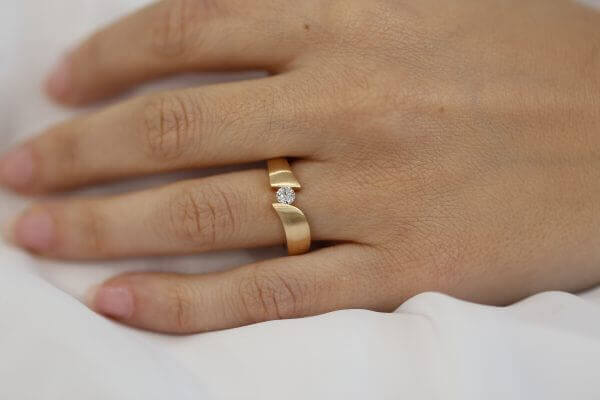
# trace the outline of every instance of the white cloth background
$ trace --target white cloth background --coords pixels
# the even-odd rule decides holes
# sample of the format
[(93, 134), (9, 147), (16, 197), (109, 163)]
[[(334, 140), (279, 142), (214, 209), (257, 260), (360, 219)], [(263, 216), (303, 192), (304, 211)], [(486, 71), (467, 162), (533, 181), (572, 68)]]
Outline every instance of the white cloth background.
[[(183, 337), (158, 335), (126, 328), (92, 313), (79, 300), (89, 286), (121, 271), (144, 268), (197, 272), (237, 265), (270, 254), (262, 251), (245, 251), (172, 259), (137, 260), (121, 262), (73, 263), (42, 261), (0, 242), (0, 399), (145, 399), (385, 399), (600, 399), (600, 289), (578, 296), (562, 293), (544, 293), (504, 309), (466, 303), (438, 294), (422, 294), (406, 302), (395, 314), (350, 310), (305, 319), (270, 322), (227, 331)], [(50, 104), (39, 91), (40, 82), (59, 54), (84, 35), (146, 1), (142, 0), (0, 0), (0, 151), (73, 112)], [(0, 195), (0, 219), (6, 221), (28, 202), (3, 191)], [(137, 183), (128, 183), (95, 191), (131, 189), (135, 185), (157, 184), (163, 178)], [(171, 86), (198, 83), (203, 79), (190, 77), (161, 84)]]

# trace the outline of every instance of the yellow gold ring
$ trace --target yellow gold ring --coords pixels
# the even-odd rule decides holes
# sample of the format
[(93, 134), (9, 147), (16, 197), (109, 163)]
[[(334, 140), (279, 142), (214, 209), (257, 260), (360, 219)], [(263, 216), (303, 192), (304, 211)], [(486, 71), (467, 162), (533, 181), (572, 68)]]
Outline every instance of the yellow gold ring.
[(288, 255), (296, 255), (305, 253), (310, 249), (311, 239), (310, 228), (307, 219), (303, 212), (292, 204), (295, 200), (296, 195), (294, 190), (298, 190), (302, 187), (293, 174), (287, 160), (283, 158), (267, 160), (270, 184), (271, 188), (277, 189), (276, 196), (277, 202), (272, 204), (282, 223), (285, 232)]

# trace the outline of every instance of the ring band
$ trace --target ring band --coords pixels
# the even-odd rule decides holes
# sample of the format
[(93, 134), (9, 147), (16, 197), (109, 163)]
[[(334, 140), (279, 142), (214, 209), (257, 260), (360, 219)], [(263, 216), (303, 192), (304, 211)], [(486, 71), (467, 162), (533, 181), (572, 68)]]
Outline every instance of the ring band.
[(295, 189), (298, 190), (302, 187), (293, 174), (288, 162), (284, 157), (267, 161), (270, 185), (273, 189), (277, 189), (276, 196), (277, 202), (272, 204), (282, 223), (285, 232), (288, 255), (297, 255), (305, 253), (309, 251), (311, 242), (310, 228), (307, 219), (303, 212), (292, 204), (295, 200)]

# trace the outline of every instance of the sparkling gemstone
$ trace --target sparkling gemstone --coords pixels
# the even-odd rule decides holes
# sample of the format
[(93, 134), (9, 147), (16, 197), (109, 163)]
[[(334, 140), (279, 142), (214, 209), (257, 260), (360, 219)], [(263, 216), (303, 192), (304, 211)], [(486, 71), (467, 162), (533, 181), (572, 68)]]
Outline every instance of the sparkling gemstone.
[(295, 200), (295, 193), (294, 191), (291, 187), (287, 186), (282, 186), (284, 187), (279, 188), (276, 193), (276, 198), (279, 203), (286, 204), (292, 204)]

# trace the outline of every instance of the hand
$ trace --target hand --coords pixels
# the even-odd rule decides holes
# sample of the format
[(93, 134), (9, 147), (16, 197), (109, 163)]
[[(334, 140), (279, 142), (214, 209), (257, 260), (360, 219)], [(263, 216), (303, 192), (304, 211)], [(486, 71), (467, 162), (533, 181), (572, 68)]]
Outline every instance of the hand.
[[(416, 293), (433, 290), (484, 303), (504, 304), (547, 289), (578, 290), (600, 282), (600, 116), (600, 20), (596, 14), (566, 1), (313, 0), (305, 1), (168, 0), (153, 5), (99, 32), (72, 52), (49, 80), (48, 92), (63, 103), (82, 104), (118, 93), (141, 82), (187, 71), (263, 68), (273, 73), (265, 78), (143, 96), (54, 127), (5, 156), (0, 165), (1, 183), (25, 194), (55, 191), (104, 181), (168, 171), (247, 163), (278, 157), (293, 158), (292, 169), (303, 186), (296, 203), (308, 216), (314, 240), (333, 244), (303, 255), (265, 261), (220, 273), (195, 276), (148, 273), (127, 274), (107, 281), (93, 296), (91, 307), (124, 323), (151, 330), (182, 333), (227, 328), (264, 320), (305, 316), (349, 307), (391, 311)], [(80, 259), (175, 254), (282, 244), (284, 239), (264, 167), (200, 179), (115, 197), (64, 200), (37, 204), (20, 216), (12, 228), (13, 242), (45, 257)]]

